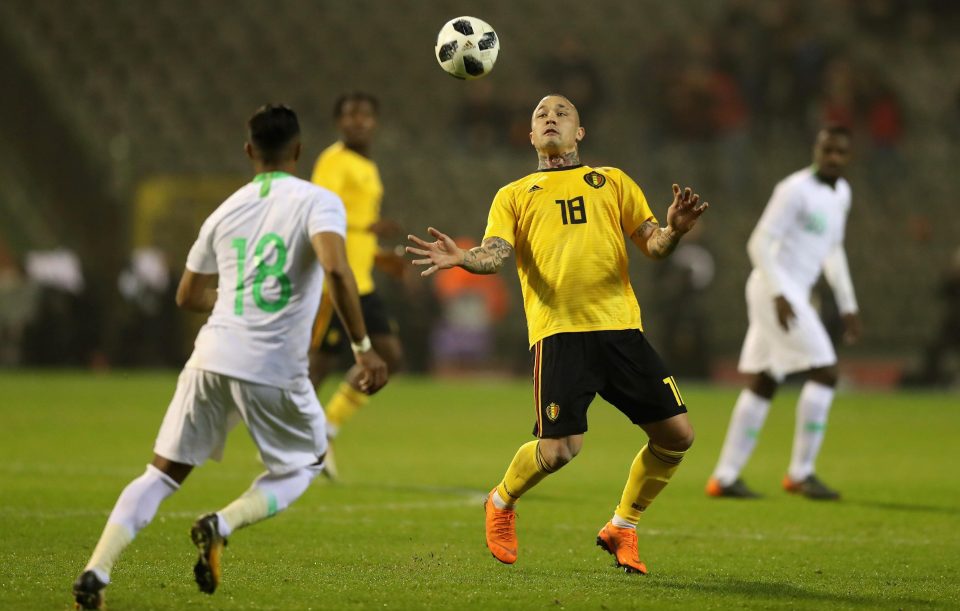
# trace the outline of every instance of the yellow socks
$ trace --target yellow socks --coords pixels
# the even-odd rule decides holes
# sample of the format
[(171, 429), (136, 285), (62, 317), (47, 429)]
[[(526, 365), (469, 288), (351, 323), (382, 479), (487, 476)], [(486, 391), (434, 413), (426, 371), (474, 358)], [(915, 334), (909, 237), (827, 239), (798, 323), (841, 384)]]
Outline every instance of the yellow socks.
[(531, 441), (520, 447), (508, 468), (503, 480), (496, 489), (499, 496), (504, 502), (506, 506), (512, 506), (527, 491), (533, 487), (553, 471), (544, 464), (538, 448), (539, 441)]
[(667, 484), (684, 456), (684, 452), (666, 450), (648, 442), (641, 450), (631, 465), (630, 473), (619, 504), (615, 512), (615, 516), (635, 526), (643, 512)]
[(325, 410), (328, 423), (328, 430), (331, 437), (335, 436), (342, 425), (354, 415), (356, 411), (368, 402), (369, 396), (351, 387), (347, 382), (343, 382), (330, 400)]

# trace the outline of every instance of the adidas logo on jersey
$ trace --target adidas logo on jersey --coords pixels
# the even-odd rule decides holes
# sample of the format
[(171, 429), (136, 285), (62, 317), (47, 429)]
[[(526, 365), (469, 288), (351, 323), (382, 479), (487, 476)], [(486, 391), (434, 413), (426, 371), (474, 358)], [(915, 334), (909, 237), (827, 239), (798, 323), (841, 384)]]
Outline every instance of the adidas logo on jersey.
[(537, 185), (533, 185), (528, 191), (528, 193), (530, 193), (541, 190), (543, 189), (541, 187)]

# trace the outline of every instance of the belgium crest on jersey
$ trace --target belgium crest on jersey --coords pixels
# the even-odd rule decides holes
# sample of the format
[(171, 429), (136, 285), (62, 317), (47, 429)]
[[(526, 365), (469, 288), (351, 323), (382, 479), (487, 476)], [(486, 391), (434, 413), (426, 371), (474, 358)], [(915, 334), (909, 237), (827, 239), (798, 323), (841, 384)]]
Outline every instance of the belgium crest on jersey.
[(560, 408), (558, 404), (552, 402), (544, 408), (545, 414), (551, 422), (555, 422), (559, 415)]
[(595, 171), (591, 171), (583, 176), (586, 183), (592, 187), (598, 189), (604, 186), (606, 181), (606, 177), (599, 173)]

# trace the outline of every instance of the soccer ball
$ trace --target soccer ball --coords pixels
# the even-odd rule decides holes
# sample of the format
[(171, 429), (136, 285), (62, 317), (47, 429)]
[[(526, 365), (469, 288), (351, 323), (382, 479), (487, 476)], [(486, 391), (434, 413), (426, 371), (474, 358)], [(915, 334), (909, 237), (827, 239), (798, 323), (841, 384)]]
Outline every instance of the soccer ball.
[(496, 33), (489, 24), (475, 17), (461, 16), (448, 21), (439, 32), (435, 49), (438, 62), (447, 73), (458, 79), (477, 79), (489, 73), (495, 64), (499, 50), (499, 40)]

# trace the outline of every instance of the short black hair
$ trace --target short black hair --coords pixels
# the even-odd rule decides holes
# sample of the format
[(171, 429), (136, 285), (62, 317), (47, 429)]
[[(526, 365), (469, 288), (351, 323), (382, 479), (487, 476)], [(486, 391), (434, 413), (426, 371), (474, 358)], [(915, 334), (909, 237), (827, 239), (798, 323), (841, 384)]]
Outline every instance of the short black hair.
[(341, 94), (334, 103), (333, 114), (334, 119), (338, 119), (342, 116), (344, 107), (347, 102), (368, 102), (371, 106), (375, 115), (379, 115), (379, 101), (377, 97), (370, 93), (362, 91), (353, 91), (347, 93)]
[(257, 109), (247, 122), (249, 140), (252, 145), (260, 154), (264, 162), (271, 163), (282, 161), (289, 144), (300, 134), (300, 128), (296, 113), (287, 106), (280, 104), (267, 104)]
[(831, 136), (843, 136), (848, 138), (852, 138), (852, 131), (848, 125), (840, 123), (832, 123), (830, 124), (823, 125), (819, 131), (824, 132)]

